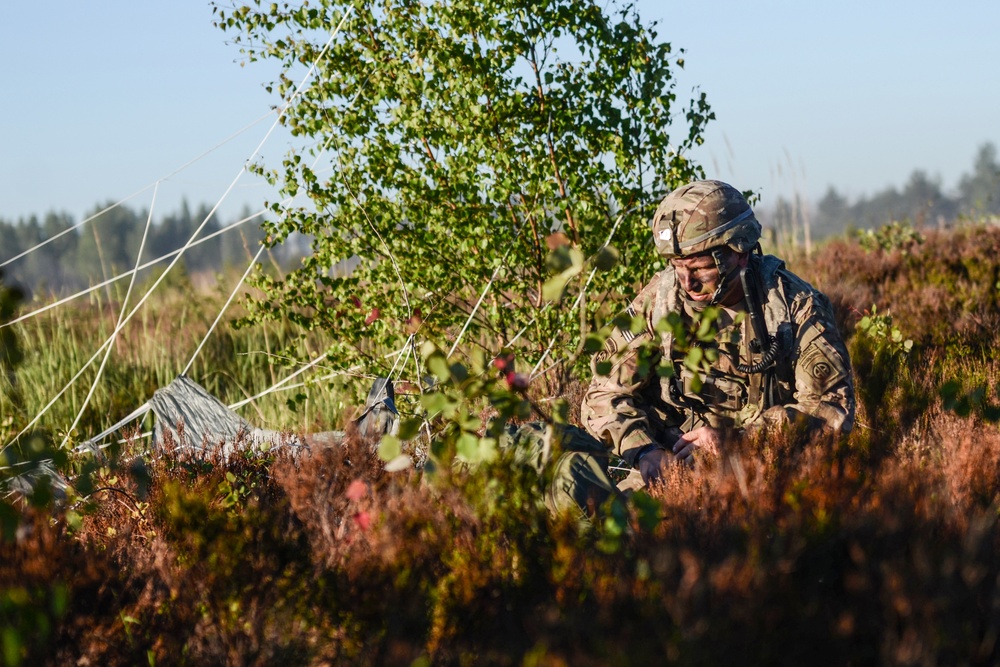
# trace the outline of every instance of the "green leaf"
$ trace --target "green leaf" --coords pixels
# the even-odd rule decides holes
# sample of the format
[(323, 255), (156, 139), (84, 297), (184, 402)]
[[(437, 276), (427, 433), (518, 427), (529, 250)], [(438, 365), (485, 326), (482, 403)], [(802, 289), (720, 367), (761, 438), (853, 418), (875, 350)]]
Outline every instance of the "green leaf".
[(384, 462), (388, 462), (400, 456), (402, 451), (402, 444), (399, 438), (391, 435), (384, 435), (380, 443), (378, 449), (378, 457)]
[(552, 419), (555, 424), (568, 424), (569, 420), (569, 404), (567, 400), (563, 398), (560, 398), (553, 402), (552, 409)]
[(398, 434), (397, 434), (400, 440), (405, 441), (411, 440), (417, 436), (423, 423), (423, 420), (419, 418), (409, 418), (400, 421), (399, 425)]
[(614, 247), (609, 245), (601, 248), (598, 252), (594, 259), (594, 266), (601, 271), (609, 271), (616, 265), (619, 259), (619, 253)]
[(550, 278), (543, 284), (542, 291), (543, 298), (547, 301), (557, 301), (561, 299), (568, 283), (580, 273), (580, 269), (576, 267), (572, 267)]
[(662, 517), (662, 510), (663, 506), (660, 501), (654, 498), (644, 491), (639, 491), (631, 496), (631, 502), (636, 509), (638, 520), (640, 527), (643, 531), (652, 531), (660, 524)]
[(692, 347), (685, 356), (684, 363), (687, 368), (695, 372), (701, 370), (701, 363), (704, 357), (704, 353), (701, 347)]
[(443, 354), (437, 354), (430, 357), (426, 362), (429, 369), (437, 378), (440, 382), (448, 382), (451, 378), (451, 369)]
[(449, 374), (455, 381), (460, 383), (465, 381), (468, 377), (468, 371), (465, 366), (459, 363), (454, 363), (449, 368)]
[(600, 333), (591, 332), (587, 334), (584, 343), (584, 351), (591, 354), (601, 350), (605, 344), (607, 336)]
[[(386, 351), (404, 349), (415, 326), (424, 340), (448, 341), (468, 322), (463, 349), (519, 336), (519, 346), (544, 350), (555, 337), (551, 360), (585, 364), (576, 353), (599, 304), (608, 296), (632, 293), (636, 283), (647, 281), (663, 260), (653, 255), (646, 226), (660, 192), (703, 176), (689, 156), (714, 116), (704, 94), (678, 101), (674, 79), (679, 61), (649, 23), (624, 7), (555, 1), (551, 4), (519, 2), (509, 5), (397, 3), (384, 10), (370, 4), (357, 5), (358, 19), (347, 22), (328, 50), (323, 49), (342, 14), (331, 7), (271, 6), (270, 0), (219, 13), (218, 23), (244, 48), (246, 61), (267, 60), (278, 72), (269, 88), (285, 110), (282, 119), (298, 140), (279, 165), (250, 164), (251, 171), (297, 201), (268, 203), (267, 247), (274, 247), (298, 232), (311, 239), (311, 254), (285, 275), (257, 274), (259, 293), (247, 298), (247, 323), (286, 320), (300, 328), (299, 343), (323, 330), (336, 332), (328, 357), (335, 367), (369, 366)], [(450, 371), (428, 343), (417, 373), (435, 376), (445, 386), (470, 382), (469, 377)], [(584, 284), (580, 273), (589, 265), (601, 271), (588, 286), (583, 313), (550, 306)], [(337, 153), (334, 176), (312, 170), (312, 151), (328, 146)], [(302, 67), (320, 53), (313, 84), (292, 95)], [(359, 259), (348, 275), (335, 275), (334, 267), (349, 256)], [(470, 320), (469, 313), (488, 283), (492, 287)], [(540, 104), (533, 67), (542, 83), (547, 104)], [(368, 328), (361, 323), (377, 307), (380, 315)], [(601, 249), (613, 226), (616, 246)]]
[(479, 446), (478, 457), (481, 462), (487, 463), (495, 461), (498, 455), (498, 444), (496, 440), (492, 438), (483, 438), (479, 440)]
[(456, 445), (456, 453), (463, 459), (470, 462), (475, 462), (479, 460), (479, 438), (473, 434), (464, 431), (457, 440)]
[(430, 392), (422, 395), (420, 399), (422, 405), (428, 414), (432, 417), (440, 414), (444, 414), (451, 411), (453, 404), (451, 399), (445, 394), (441, 392)]
[(66, 526), (73, 531), (78, 531), (82, 528), (83, 522), (82, 516), (77, 512), (73, 510), (70, 510), (65, 513)]

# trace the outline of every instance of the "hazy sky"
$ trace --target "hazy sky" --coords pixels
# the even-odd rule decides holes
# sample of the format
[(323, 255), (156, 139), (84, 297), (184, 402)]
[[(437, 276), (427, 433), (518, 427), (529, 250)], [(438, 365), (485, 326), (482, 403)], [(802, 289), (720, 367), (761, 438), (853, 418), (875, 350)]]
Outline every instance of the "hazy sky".
[[(951, 189), (971, 166), (977, 147), (988, 140), (1000, 144), (1000, 91), (996, 71), (1000, 61), (1000, 2), (984, 0), (946, 3), (917, 0), (722, 2), (638, 1), (643, 18), (659, 20), (660, 37), (687, 51), (677, 93), (685, 96), (697, 85), (708, 97), (718, 117), (709, 127), (706, 144), (695, 156), (711, 175), (761, 192), (764, 205), (795, 191), (818, 197), (830, 185), (853, 197), (904, 184), (913, 169), (923, 169)], [(95, 2), (6, 2), (0, 24), (0, 49), (4, 86), (0, 111), (0, 217), (9, 220), (53, 210), (69, 212), (78, 220), (100, 202), (119, 200), (148, 187), (128, 203), (137, 208), (149, 208), (158, 179), (156, 211), (173, 212), (185, 195), (192, 205), (217, 202), (271, 127), (271, 115), (194, 165), (167, 179), (172, 172), (265, 115), (274, 101), (260, 86), (274, 74), (271, 65), (239, 65), (239, 53), (213, 25), (210, 5), (200, 0), (110, 0)], [(254, 178), (243, 176), (221, 208), (228, 220), (246, 204), (256, 207), (266, 194)], [(287, 139), (279, 131), (263, 146), (264, 159), (276, 164), (288, 147)]]

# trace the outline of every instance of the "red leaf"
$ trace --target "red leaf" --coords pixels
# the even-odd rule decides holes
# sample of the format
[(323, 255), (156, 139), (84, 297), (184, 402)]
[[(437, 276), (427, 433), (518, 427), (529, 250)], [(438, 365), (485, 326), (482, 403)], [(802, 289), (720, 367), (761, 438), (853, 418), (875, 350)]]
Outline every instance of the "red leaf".
[(369, 512), (365, 511), (361, 511), (353, 515), (353, 519), (358, 527), (363, 531), (367, 531), (370, 527), (371, 523), (371, 516)]
[(514, 364), (514, 354), (506, 354), (500, 355), (493, 360), (492, 365), (502, 372), (513, 372)]
[(345, 494), (349, 501), (356, 502), (365, 496), (367, 489), (366, 485), (361, 479), (355, 479), (349, 486)]
[(528, 388), (529, 384), (529, 379), (527, 375), (520, 373), (509, 372), (506, 376), (506, 380), (510, 389), (517, 390), (524, 390)]
[(367, 326), (379, 318), (380, 312), (378, 308), (373, 308), (372, 310), (365, 320), (364, 324)]

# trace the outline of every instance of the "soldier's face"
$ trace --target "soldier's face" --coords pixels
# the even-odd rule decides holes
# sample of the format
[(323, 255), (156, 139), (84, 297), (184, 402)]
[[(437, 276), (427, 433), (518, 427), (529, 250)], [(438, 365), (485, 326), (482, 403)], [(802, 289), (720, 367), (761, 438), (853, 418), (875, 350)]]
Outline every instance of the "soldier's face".
[[(714, 258), (708, 253), (682, 258), (674, 258), (670, 260), (680, 285), (690, 299), (699, 302), (707, 302), (717, 290), (723, 275), (746, 265), (748, 257), (747, 253), (738, 253), (727, 251), (723, 255), (721, 261), (722, 272), (716, 265)], [(734, 281), (727, 292), (741, 289), (738, 281)], [(721, 297), (720, 301), (725, 304), (731, 300), (728, 292)]]

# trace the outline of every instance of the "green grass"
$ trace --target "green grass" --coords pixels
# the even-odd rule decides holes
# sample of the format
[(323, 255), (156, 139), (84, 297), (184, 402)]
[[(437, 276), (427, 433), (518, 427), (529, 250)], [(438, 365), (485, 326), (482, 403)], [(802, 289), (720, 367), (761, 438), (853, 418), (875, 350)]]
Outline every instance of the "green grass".
[[(197, 349), (228, 296), (220, 291), (195, 291), (187, 280), (177, 280), (157, 292), (134, 316), (118, 336), (91, 399), (76, 430), (79, 439), (94, 435), (124, 417), (180, 374)], [(0, 414), (4, 415), (3, 432), (5, 442), (36, 416), (72, 379), (114, 331), (121, 308), (120, 300), (109, 302), (104, 292), (95, 292), (88, 298), (54, 309), (13, 326), (24, 357), (14, 377), (0, 378)], [(256, 395), (290, 375), (307, 361), (324, 352), (329, 338), (315, 334), (302, 343), (291, 336), (291, 327), (280, 322), (237, 330), (231, 323), (242, 313), (237, 301), (207, 340), (188, 375), (228, 405)], [(277, 430), (308, 431), (342, 427), (353, 397), (368, 380), (359, 373), (342, 375), (307, 387), (271, 393), (239, 409), (242, 415), (256, 425)], [(39, 421), (36, 428), (63, 435), (78, 414), (104, 357), (103, 352)], [(292, 384), (334, 373), (326, 361), (288, 384)], [(45, 305), (32, 303), (25, 310)]]

